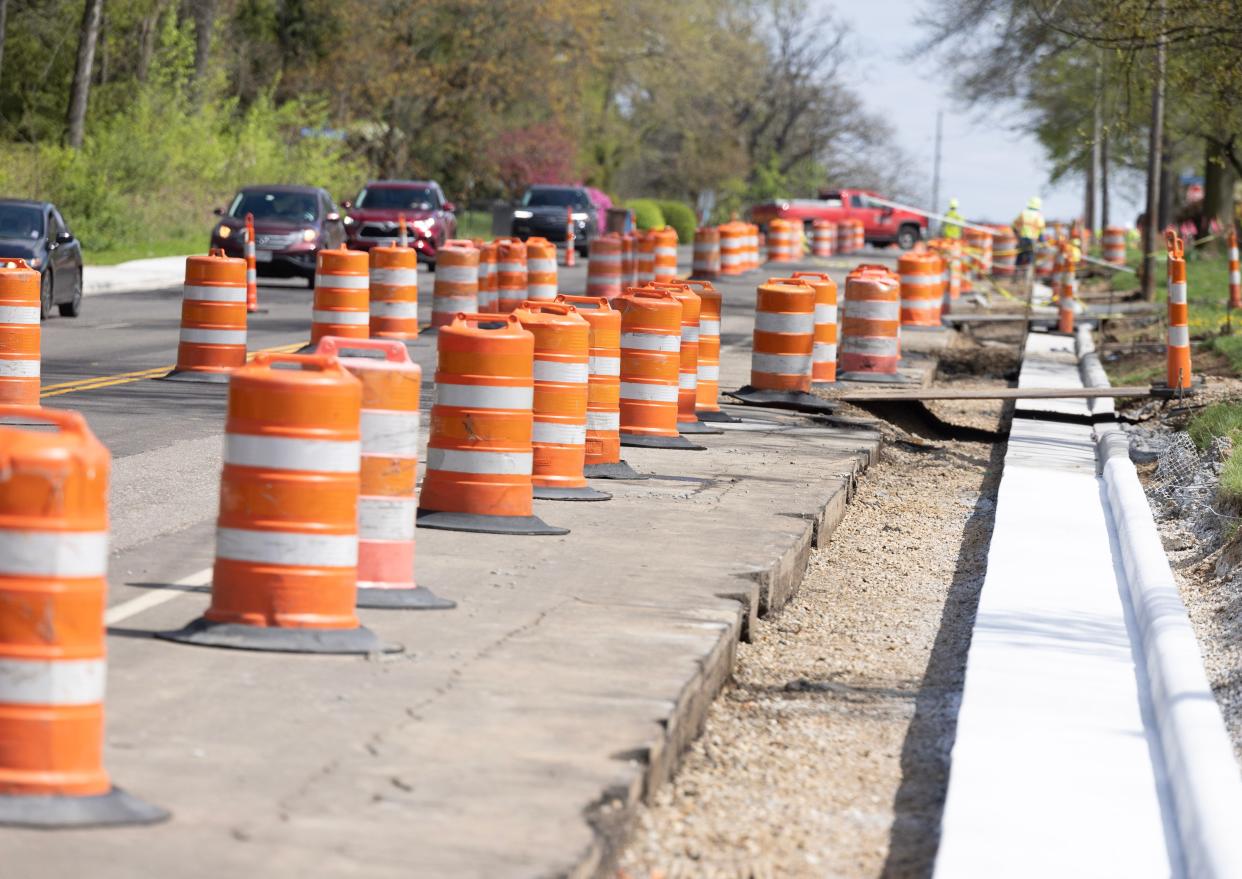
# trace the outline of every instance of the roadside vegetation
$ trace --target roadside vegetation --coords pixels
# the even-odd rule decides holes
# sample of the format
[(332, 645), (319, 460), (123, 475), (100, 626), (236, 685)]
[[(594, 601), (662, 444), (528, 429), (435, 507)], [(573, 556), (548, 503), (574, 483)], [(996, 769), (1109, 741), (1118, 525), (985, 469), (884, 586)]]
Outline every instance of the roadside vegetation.
[(719, 221), (754, 200), (812, 190), (835, 179), (902, 192), (909, 163), (893, 145), (890, 124), (867, 113), (848, 76), (849, 43), (841, 25), (808, 0), (640, 0), (622, 5), (601, 0), (551, 1), (532, 6), (514, 0), (285, 0), (0, 0), (0, 175), (0, 195), (55, 200), (82, 241), (89, 261), (165, 253), (205, 239), (212, 215), (241, 184), (295, 182), (323, 185), (339, 199), (351, 198), (368, 177), (435, 178), (465, 211), (462, 234), (490, 234), (489, 206), (515, 197), (532, 182), (583, 182), (621, 201), (642, 196), (654, 199), (661, 218), (688, 238), (699, 212)]

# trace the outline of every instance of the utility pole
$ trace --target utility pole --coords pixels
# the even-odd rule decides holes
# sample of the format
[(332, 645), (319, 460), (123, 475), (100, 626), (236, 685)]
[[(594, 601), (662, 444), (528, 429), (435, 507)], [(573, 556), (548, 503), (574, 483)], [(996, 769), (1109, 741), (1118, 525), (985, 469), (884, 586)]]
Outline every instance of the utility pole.
[(1164, 0), (1159, 0), (1158, 11), (1159, 33), (1157, 39), (1155, 58), (1155, 75), (1153, 84), (1147, 172), (1146, 211), (1145, 233), (1143, 237), (1142, 292), (1145, 301), (1154, 301), (1156, 281), (1155, 273), (1156, 263), (1154, 252), (1158, 245), (1161, 178), (1161, 154), (1163, 147), (1163, 127), (1166, 55), (1166, 38), (1164, 30)]
[(943, 110), (937, 110), (934, 151), (934, 165), (932, 189), (932, 203), (929, 208), (933, 212), (939, 211), (940, 207), (941, 152), (942, 142), (942, 132)]

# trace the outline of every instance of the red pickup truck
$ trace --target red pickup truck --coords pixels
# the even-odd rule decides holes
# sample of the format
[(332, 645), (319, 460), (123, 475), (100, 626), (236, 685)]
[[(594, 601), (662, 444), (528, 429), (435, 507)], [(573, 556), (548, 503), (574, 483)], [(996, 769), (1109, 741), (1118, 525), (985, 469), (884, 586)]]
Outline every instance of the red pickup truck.
[(773, 218), (795, 219), (803, 222), (809, 232), (813, 220), (822, 219), (835, 222), (844, 219), (858, 219), (863, 222), (866, 242), (870, 244), (897, 244), (902, 250), (908, 250), (927, 234), (927, 218), (915, 213), (875, 203), (872, 199), (884, 197), (877, 193), (859, 189), (836, 189), (822, 191), (818, 200), (809, 199), (777, 201), (755, 206), (751, 210), (752, 221), (763, 227)]

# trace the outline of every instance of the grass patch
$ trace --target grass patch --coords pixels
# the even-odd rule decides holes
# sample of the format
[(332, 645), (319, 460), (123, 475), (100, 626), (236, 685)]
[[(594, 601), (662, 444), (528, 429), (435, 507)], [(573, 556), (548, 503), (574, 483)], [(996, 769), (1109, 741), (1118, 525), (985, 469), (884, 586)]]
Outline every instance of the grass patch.
[(1225, 503), (1235, 509), (1242, 505), (1242, 456), (1236, 448), (1230, 455), (1222, 469), (1218, 489), (1218, 497)]
[(1201, 450), (1207, 448), (1214, 438), (1228, 436), (1237, 444), (1242, 446), (1242, 403), (1231, 403), (1227, 402), (1214, 404), (1206, 408), (1191, 421), (1187, 428), (1187, 432), (1194, 444)]
[(1149, 385), (1158, 380), (1163, 382), (1166, 378), (1166, 365), (1161, 362), (1150, 366), (1133, 367), (1105, 367), (1111, 382), (1114, 386), (1120, 387)]
[(150, 239), (119, 247), (103, 249), (84, 248), (83, 259), (85, 265), (112, 265), (137, 259), (206, 253), (210, 240), (208, 224), (201, 233), (187, 234), (161, 239)]

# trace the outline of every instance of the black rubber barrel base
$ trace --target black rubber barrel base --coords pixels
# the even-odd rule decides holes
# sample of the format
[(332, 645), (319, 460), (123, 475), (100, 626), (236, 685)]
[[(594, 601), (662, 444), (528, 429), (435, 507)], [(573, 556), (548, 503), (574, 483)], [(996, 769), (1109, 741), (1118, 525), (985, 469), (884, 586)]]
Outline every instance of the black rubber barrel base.
[(174, 370), (166, 375), (159, 378), (159, 380), (206, 383), (225, 383), (229, 381), (230, 373), (224, 372), (210, 372), (190, 370)]
[(747, 385), (733, 392), (725, 392), (729, 396), (746, 404), (820, 414), (833, 412), (837, 406), (835, 402), (823, 399), (807, 392), (763, 389)]
[(416, 515), (416, 527), (479, 533), (502, 534), (530, 536), (549, 535), (562, 535), (570, 533), (569, 529), (548, 525), (536, 516), (496, 516), (455, 512), (425, 511), (420, 509)]
[(842, 389), (842, 384), (838, 379), (833, 381), (816, 381), (812, 383), (812, 388), (816, 390), (833, 390)]
[(90, 796), (38, 795), (0, 795), (0, 825), (41, 829), (77, 828), (153, 824), (163, 822), (171, 816), (165, 809), (147, 803), (114, 786), (108, 793)]
[(740, 423), (741, 419), (732, 416), (722, 410), (697, 410), (696, 414), (700, 422), (711, 423)]
[(417, 586), (413, 588), (357, 588), (356, 608), (376, 609), (444, 610), (457, 608), (456, 602), (439, 596), (424, 586)]
[(854, 382), (898, 384), (915, 383), (898, 373), (852, 372), (838, 373), (838, 382)]
[(533, 498), (541, 500), (574, 501), (584, 501), (588, 502), (610, 500), (612, 495), (587, 487), (548, 487), (534, 486), (533, 491)]
[(584, 477), (599, 479), (624, 479), (639, 480), (648, 478), (647, 474), (641, 474), (634, 470), (622, 459), (621, 461), (613, 463), (587, 464), (584, 468)]
[(723, 434), (723, 429), (711, 426), (701, 421), (693, 422), (678, 422), (677, 427), (680, 434), (696, 435), (709, 434)]
[(383, 643), (371, 630), (361, 626), (350, 629), (318, 629), (251, 626), (233, 623), (216, 623), (200, 618), (180, 630), (156, 633), (157, 638), (180, 643), (221, 648), (288, 653), (351, 654), (394, 653), (404, 651), (402, 646)]
[(630, 447), (687, 450), (705, 450), (706, 447), (693, 443), (679, 435), (675, 437), (640, 435), (620, 432), (620, 445)]

